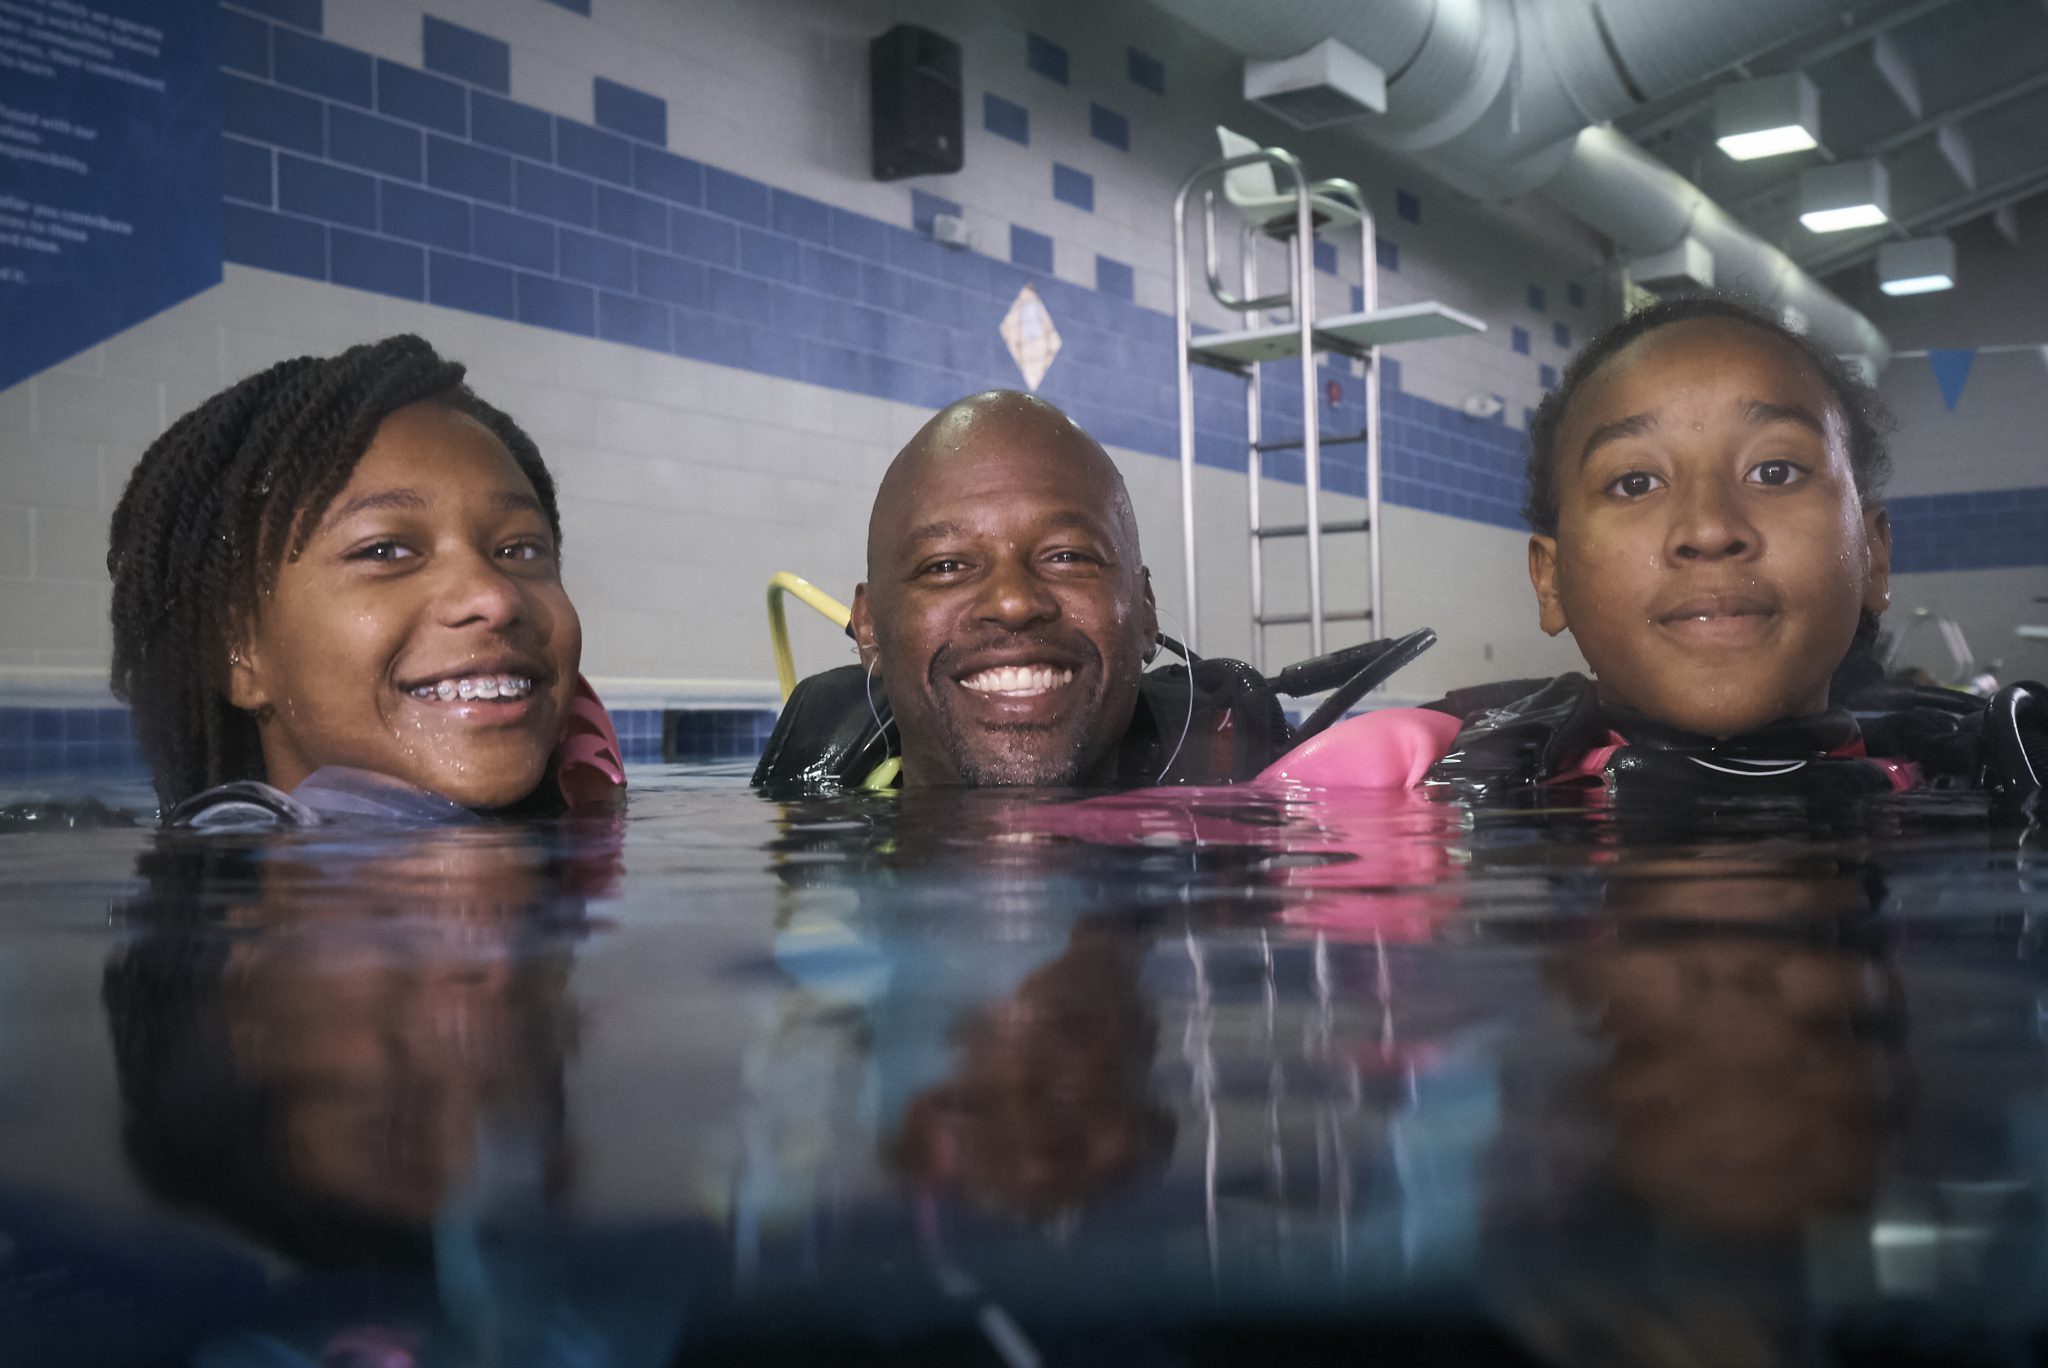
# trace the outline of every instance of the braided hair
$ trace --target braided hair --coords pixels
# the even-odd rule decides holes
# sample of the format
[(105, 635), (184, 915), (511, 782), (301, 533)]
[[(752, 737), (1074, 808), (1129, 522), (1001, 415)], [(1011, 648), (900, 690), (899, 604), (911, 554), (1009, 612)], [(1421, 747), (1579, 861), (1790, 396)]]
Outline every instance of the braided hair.
[(1811, 366), (1841, 410), (1848, 430), (1849, 459), (1856, 490), (1866, 504), (1876, 502), (1891, 471), (1891, 460), (1884, 436), (1894, 424), (1874, 389), (1851, 374), (1841, 361), (1767, 312), (1725, 295), (1676, 296), (1637, 311), (1597, 336), (1571, 360), (1558, 386), (1543, 398), (1530, 424), (1523, 515), (1534, 532), (1555, 537), (1559, 512), (1555, 445), (1565, 414), (1580, 389), (1622, 349), (1658, 328), (1701, 319), (1727, 320), (1751, 326), (1785, 343)]
[(464, 383), (465, 367), (443, 358), (418, 336), (399, 335), (329, 356), (285, 360), (220, 392), (178, 420), (142, 454), (113, 515), (107, 560), (112, 584), (113, 692), (131, 705), (135, 733), (164, 808), (221, 782), (265, 777), (256, 720), (228, 702), (230, 653), (285, 559), (295, 559), (332, 500), (346, 484), (385, 417), (408, 405), (429, 400), (477, 420), (503, 443), (533, 487), (559, 543), (560, 523), (553, 482), (534, 443), (506, 414), (477, 397)]

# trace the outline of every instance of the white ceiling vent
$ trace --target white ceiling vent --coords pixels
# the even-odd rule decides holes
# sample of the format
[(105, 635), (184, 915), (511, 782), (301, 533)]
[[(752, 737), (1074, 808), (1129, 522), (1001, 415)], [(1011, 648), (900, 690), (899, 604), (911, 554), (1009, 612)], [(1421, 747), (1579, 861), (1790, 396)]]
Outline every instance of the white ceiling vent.
[(1310, 129), (1346, 122), (1371, 113), (1386, 112), (1386, 76), (1380, 67), (1335, 39), (1327, 39), (1304, 52), (1288, 58), (1269, 61), (1246, 61), (1244, 76), (1244, 98), (1297, 127)]

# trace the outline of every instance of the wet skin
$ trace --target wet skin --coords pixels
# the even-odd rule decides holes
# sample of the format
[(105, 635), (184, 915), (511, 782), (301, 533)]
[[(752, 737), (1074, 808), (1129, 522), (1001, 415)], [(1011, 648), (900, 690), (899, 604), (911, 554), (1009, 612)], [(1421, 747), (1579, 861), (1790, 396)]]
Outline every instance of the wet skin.
[(1799, 353), (1770, 334), (1736, 321), (1711, 319), (1672, 324), (1646, 335), (1612, 357), (1576, 395), (1557, 434), (1558, 534), (1530, 538), (1530, 571), (1545, 632), (1569, 631), (1597, 678), (1602, 698), (1702, 735), (1724, 737), (1827, 708), (1829, 679), (1847, 653), (1863, 609), (1881, 613), (1888, 600), (1890, 529), (1883, 509), (1864, 506), (1851, 474), (1845, 421), (1826, 384)]
[[(347, 765), (395, 777), (477, 809), (500, 807), (523, 799), (540, 784), (560, 736), (580, 662), (580, 623), (561, 583), (557, 547), (533, 488), (503, 444), (477, 421), (428, 401), (402, 409), (385, 419), (353, 473), (297, 556), (287, 559), (245, 630), (230, 669), (230, 702), (257, 716), (268, 783), (289, 790), (322, 765)], [(441, 698), (439, 683), (515, 680), (510, 697)]]
[(885, 689), (900, 733), (904, 784), (1059, 785), (1102, 781), (1133, 715), (1141, 670), (1158, 630), (1151, 591), (1122, 482), (1106, 453), (1058, 411), (1026, 396), (998, 393), (965, 400), (935, 417), (891, 467), (877, 499), (869, 537), (869, 579), (856, 590), (852, 621), (863, 662)]

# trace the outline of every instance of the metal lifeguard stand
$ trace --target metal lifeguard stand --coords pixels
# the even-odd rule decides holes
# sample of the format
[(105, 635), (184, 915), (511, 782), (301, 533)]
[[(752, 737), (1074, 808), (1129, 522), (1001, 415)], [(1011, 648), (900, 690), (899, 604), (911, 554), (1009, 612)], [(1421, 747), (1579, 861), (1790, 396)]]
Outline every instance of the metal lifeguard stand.
[[(1246, 384), (1248, 511), (1254, 669), (1265, 670), (1265, 628), (1307, 624), (1311, 655), (1324, 654), (1326, 622), (1366, 621), (1373, 636), (1385, 636), (1380, 539), (1381, 460), (1378, 347), (1484, 331), (1484, 322), (1434, 301), (1380, 309), (1374, 223), (1361, 189), (1346, 179), (1311, 182), (1297, 157), (1278, 147), (1262, 148), (1218, 128), (1227, 155), (1198, 169), (1182, 184), (1174, 203), (1175, 303), (1187, 641), (1198, 649), (1197, 574), (1194, 499), (1195, 438), (1192, 366), (1204, 365), (1239, 376)], [(1314, 248), (1318, 226), (1347, 227), (1355, 223), (1361, 251), (1362, 310), (1319, 320), (1315, 315)], [(1355, 433), (1321, 432), (1316, 365), (1323, 352), (1358, 357), (1364, 364), (1365, 428)], [(1321, 519), (1321, 448), (1335, 443), (1363, 443), (1366, 448), (1366, 517), (1326, 523)], [(1322, 537), (1342, 533), (1363, 533), (1368, 539), (1367, 606), (1326, 612), (1323, 596)], [(1267, 441), (1262, 434), (1260, 362), (1300, 358), (1301, 438)], [(1265, 600), (1263, 549), (1267, 541), (1297, 537), (1306, 542), (1308, 604), (1305, 612), (1269, 612)], [(1305, 517), (1298, 523), (1268, 523), (1262, 514), (1260, 485), (1263, 453), (1298, 448), (1303, 452)], [(1209, 298), (1254, 326), (1194, 335), (1190, 315), (1187, 209), (1199, 192), (1204, 236), (1203, 267)], [(1285, 241), (1289, 266), (1286, 290), (1261, 295), (1257, 281), (1256, 242), (1262, 232)], [(1238, 217), (1239, 279), (1235, 291), (1219, 277), (1218, 189)], [(1242, 184), (1245, 171), (1270, 179), (1269, 194), (1247, 193)], [(1257, 314), (1285, 309), (1285, 323), (1261, 324)]]

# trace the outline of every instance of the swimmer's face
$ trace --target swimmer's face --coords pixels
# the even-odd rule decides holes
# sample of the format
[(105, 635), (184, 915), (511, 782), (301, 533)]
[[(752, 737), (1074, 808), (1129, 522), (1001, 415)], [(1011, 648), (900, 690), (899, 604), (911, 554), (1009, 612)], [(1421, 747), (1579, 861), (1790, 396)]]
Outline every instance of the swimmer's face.
[(939, 432), (922, 458), (906, 457), (882, 491), (870, 540), (870, 579), (856, 594), (854, 627), (865, 661), (882, 679), (898, 727), (906, 784), (1061, 785), (1096, 781), (1131, 721), (1147, 648), (1157, 632), (1149, 582), (1113, 466), (1063, 416), (1026, 412), (965, 417), (956, 437)]
[(515, 803), (538, 787), (559, 739), (580, 662), (580, 622), (562, 586), (555, 541), (533, 487), (502, 442), (474, 419), (433, 403), (419, 403), (390, 415), (298, 554), (280, 566), (273, 591), (262, 598), (230, 666), (230, 702), (257, 717), (268, 782), (288, 790), (323, 765), (345, 765), (393, 776), (479, 810)]
[(1557, 535), (1531, 537), (1530, 568), (1546, 633), (1569, 630), (1597, 678), (1602, 697), (1679, 728), (1720, 738), (1826, 708), (1830, 677), (1847, 654), (1863, 608), (1880, 613), (1888, 600), (1889, 527), (1883, 510), (1865, 508), (1853, 482), (1844, 417), (1823, 380), (1801, 354), (1772, 335), (1734, 320), (1709, 319), (1666, 325), (1622, 349), (1587, 381), (1564, 416), (1556, 437)]

